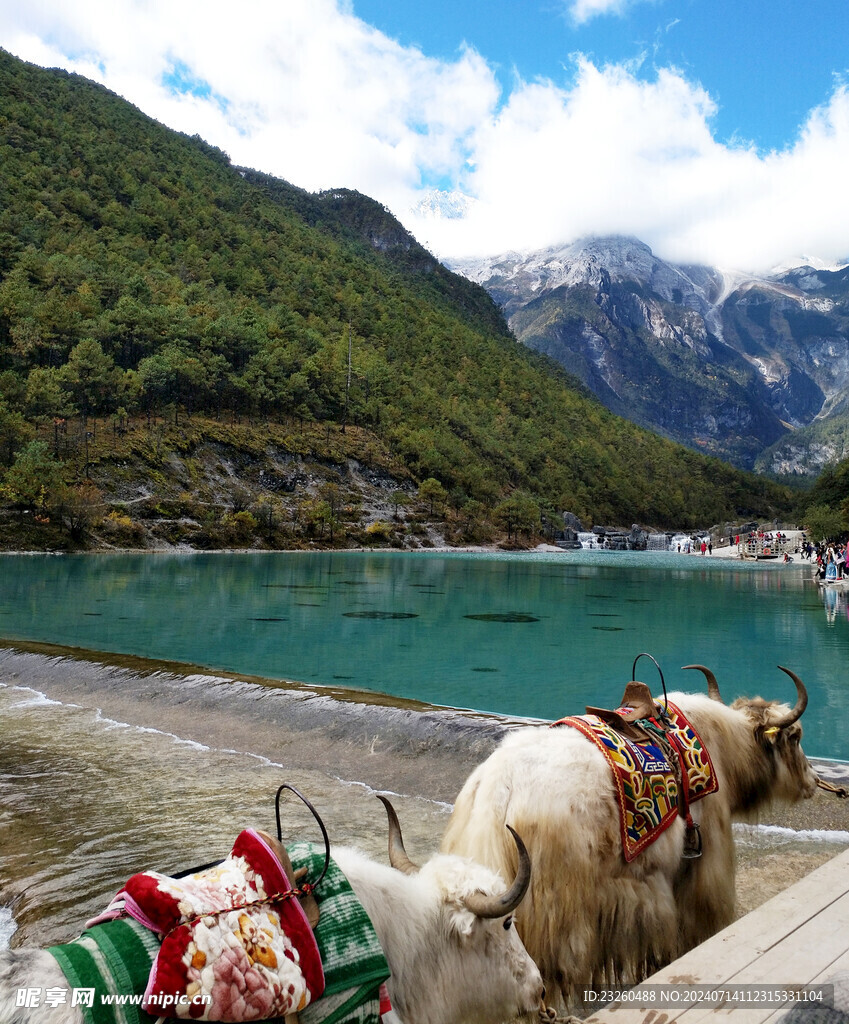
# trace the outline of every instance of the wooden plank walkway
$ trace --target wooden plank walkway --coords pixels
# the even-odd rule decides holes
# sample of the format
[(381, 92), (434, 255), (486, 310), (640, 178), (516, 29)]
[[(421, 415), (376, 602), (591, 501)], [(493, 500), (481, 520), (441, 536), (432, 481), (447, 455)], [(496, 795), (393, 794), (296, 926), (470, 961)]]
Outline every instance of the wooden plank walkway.
[[(585, 1024), (723, 1024), (775, 1024), (791, 1005), (758, 1005), (757, 989), (772, 989), (790, 986), (814, 988), (839, 972), (849, 971), (849, 849), (819, 867), (815, 871), (646, 980), (645, 985), (675, 986), (666, 993), (670, 998), (683, 1000), (678, 1005), (660, 1004), (661, 990), (655, 990), (658, 1001), (655, 1008), (638, 1008), (625, 1002), (609, 1005), (586, 1018)], [(710, 986), (746, 986), (743, 1005), (723, 1007), (708, 999), (697, 1001), (684, 999), (689, 985)]]

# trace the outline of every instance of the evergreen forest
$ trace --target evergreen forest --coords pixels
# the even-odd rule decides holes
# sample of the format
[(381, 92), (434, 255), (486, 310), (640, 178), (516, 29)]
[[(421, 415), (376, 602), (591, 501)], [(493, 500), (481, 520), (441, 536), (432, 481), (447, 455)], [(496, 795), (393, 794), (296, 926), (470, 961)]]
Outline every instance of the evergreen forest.
[(116, 544), (132, 542), (134, 521), (143, 513), (191, 523), (197, 545), (236, 544), (351, 543), (368, 525), (354, 493), (361, 482), (377, 489), (393, 512), (373, 537), (397, 540), (400, 508), (452, 522), (452, 539), (480, 539), (484, 522), (511, 536), (554, 528), (565, 509), (585, 522), (677, 528), (792, 516), (798, 496), (789, 489), (667, 441), (610, 413), (561, 367), (516, 343), (498, 309), (482, 288), (446, 270), (378, 202), (343, 188), (313, 195), (276, 178), (232, 165), (226, 154), (200, 139), (170, 131), (106, 89), (74, 74), (37, 68), (0, 51), (0, 480), (5, 546), (60, 546), (60, 531), (84, 546), (96, 523), (110, 516)]

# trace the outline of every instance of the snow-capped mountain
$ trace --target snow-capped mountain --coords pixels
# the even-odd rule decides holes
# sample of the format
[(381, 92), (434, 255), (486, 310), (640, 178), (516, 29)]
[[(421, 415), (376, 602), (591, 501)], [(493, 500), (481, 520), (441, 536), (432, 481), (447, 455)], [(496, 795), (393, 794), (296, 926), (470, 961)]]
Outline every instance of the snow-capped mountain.
[(413, 216), (426, 220), (452, 220), (461, 219), (467, 215), (475, 200), (460, 191), (446, 191), (431, 189), (426, 192), (410, 211)]
[[(717, 267), (675, 265), (656, 256), (648, 246), (634, 238), (610, 237), (586, 239), (536, 252), (448, 262), (451, 268), (485, 287), (502, 307), (518, 340), (558, 361), (583, 381), (612, 410), (675, 439), (751, 468), (768, 447), (782, 443), (782, 438), (849, 405), (849, 267), (826, 267), (811, 259), (761, 278)], [(840, 442), (789, 457), (780, 454), (766, 467), (780, 471), (816, 472), (824, 460), (843, 455)]]
[(832, 261), (824, 260), (818, 257), (806, 255), (778, 263), (770, 272), (769, 277), (779, 277), (791, 271), (806, 269), (816, 271), (836, 272), (845, 269), (849, 264), (849, 260)]

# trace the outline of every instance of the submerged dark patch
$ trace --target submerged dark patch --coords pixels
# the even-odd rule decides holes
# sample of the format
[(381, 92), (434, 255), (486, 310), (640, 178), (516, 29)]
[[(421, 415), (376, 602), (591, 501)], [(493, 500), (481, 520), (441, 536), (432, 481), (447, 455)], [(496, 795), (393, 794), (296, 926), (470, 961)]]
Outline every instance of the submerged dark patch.
[(341, 613), (346, 617), (381, 620), (388, 619), (405, 619), (418, 617), (417, 613), (393, 612), (370, 610), (372, 611), (351, 612)]
[(471, 671), (475, 672), (484, 673), (492, 673), (500, 671), (498, 668), (490, 667), (472, 667)]
[(590, 628), (597, 630), (610, 631), (623, 631), (624, 627), (608, 626), (595, 625)]
[(253, 617), (251, 621), (264, 622), (278, 622), (287, 621), (285, 617)]
[(464, 618), (480, 621), (508, 623), (523, 623), (536, 622), (540, 621), (538, 617), (522, 613), (483, 613), (481, 614), (469, 614), (464, 616)]

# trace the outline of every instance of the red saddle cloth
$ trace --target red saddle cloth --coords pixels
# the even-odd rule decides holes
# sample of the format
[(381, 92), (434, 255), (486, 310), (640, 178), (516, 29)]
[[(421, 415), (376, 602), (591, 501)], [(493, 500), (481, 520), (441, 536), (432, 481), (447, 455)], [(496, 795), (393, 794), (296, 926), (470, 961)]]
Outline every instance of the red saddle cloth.
[(628, 739), (597, 715), (571, 716), (552, 723), (556, 726), (567, 726), (577, 729), (600, 749), (612, 770), (617, 790), (623, 853), (626, 861), (632, 861), (668, 827), (679, 813), (685, 813), (690, 804), (718, 790), (718, 781), (708, 752), (696, 731), (677, 706), (668, 703), (669, 738), (678, 755), (685, 794), (680, 794), (675, 772), (662, 748), (655, 742)]

